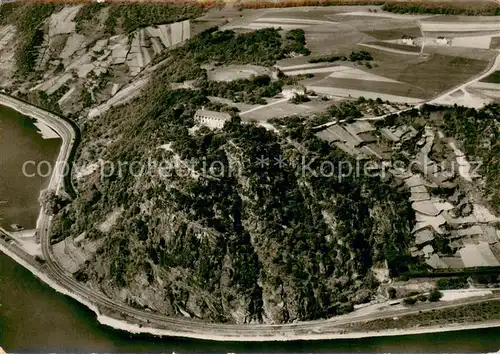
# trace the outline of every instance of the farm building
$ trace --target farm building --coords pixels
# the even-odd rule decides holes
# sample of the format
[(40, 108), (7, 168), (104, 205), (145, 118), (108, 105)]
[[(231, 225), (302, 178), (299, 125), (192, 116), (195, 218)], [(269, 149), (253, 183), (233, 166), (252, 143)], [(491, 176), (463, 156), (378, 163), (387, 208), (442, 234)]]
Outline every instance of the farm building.
[(406, 45), (414, 45), (414, 38), (412, 37), (407, 35), (403, 35), (402, 39), (402, 43)]
[(436, 40), (436, 44), (441, 45), (448, 45), (448, 40), (444, 37), (438, 37)]
[(225, 122), (230, 120), (231, 116), (227, 113), (223, 113), (219, 112), (201, 109), (196, 111), (194, 118), (197, 123), (201, 124), (213, 129), (223, 128)]
[(296, 94), (299, 95), (304, 95), (306, 94), (306, 90), (305, 87), (301, 86), (285, 85), (282, 90), (282, 94), (285, 98), (289, 99), (293, 98)]

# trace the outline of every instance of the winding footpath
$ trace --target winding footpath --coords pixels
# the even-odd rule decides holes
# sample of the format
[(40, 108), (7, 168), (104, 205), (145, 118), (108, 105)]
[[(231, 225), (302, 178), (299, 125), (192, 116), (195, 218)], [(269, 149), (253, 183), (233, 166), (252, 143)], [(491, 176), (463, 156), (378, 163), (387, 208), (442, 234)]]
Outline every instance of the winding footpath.
[[(42, 208), (37, 226), (45, 262), (41, 265), (26, 255), (15, 246), (0, 238), (0, 250), (29, 270), (44, 282), (57, 291), (71, 297), (89, 308), (96, 313), (99, 322), (112, 327), (134, 333), (148, 333), (154, 335), (184, 337), (209, 340), (232, 341), (274, 341), (358, 338), (376, 336), (388, 336), (500, 326), (500, 321), (494, 321), (464, 325), (452, 325), (414, 328), (406, 330), (388, 330), (372, 332), (349, 332), (346, 326), (359, 322), (405, 315), (468, 304), (490, 301), (492, 298), (470, 298), (450, 303), (434, 303), (418, 305), (410, 308), (365, 314), (339, 316), (330, 319), (279, 325), (267, 324), (218, 324), (183, 318), (167, 316), (133, 308), (116, 300), (109, 298), (102, 293), (92, 289), (77, 281), (57, 263), (52, 251), (50, 236), (51, 218)], [(60, 193), (65, 191), (69, 194), (75, 194), (67, 168), (71, 162), (79, 137), (78, 127), (69, 121), (12, 97), (0, 94), (0, 104), (16, 110), (25, 115), (30, 116), (44, 123), (59, 134), (62, 139), (62, 144), (48, 188)]]

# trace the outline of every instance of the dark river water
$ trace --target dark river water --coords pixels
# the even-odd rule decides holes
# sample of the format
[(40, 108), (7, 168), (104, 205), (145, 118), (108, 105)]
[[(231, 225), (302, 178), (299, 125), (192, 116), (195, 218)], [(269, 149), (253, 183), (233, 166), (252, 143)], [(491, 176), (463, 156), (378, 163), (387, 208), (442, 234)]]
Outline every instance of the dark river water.
[[(489, 329), (395, 337), (385, 337), (351, 340), (257, 343), (213, 342), (172, 338), (158, 338), (146, 336), (135, 336), (100, 325), (93, 313), (75, 301), (54, 291), (42, 283), (29, 272), (6, 256), (0, 253), (0, 345), (9, 352), (167, 352), (233, 352), (237, 353), (246, 352), (409, 352), (494, 352), (500, 349), (500, 329)], [(54, 161), (60, 144), (58, 139), (43, 140), (30, 120), (0, 106), (0, 200), (7, 200), (0, 207), (0, 217), (4, 217), (3, 225), (18, 223), (27, 227), (33, 227), (38, 213), (37, 197), (40, 189), (48, 179), (25, 178), (17, 170), (23, 168), (19, 161), (33, 160), (38, 161)]]
[(0, 225), (10, 231), (10, 225), (17, 224), (27, 229), (35, 228), (39, 210), (38, 196), (41, 189), (46, 186), (50, 178), (50, 169), (56, 159), (61, 143), (61, 139), (43, 139), (34, 124), (33, 120), (20, 114), (13, 110), (0, 106)]

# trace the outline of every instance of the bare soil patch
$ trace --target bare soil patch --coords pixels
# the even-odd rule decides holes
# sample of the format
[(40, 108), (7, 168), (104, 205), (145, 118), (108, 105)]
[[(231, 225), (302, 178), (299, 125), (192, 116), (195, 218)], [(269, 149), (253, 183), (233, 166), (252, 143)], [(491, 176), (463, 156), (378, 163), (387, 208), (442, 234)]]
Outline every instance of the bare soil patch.
[(401, 57), (392, 53), (385, 55), (371, 49), (371, 53), (380, 65), (371, 69), (374, 73), (419, 87), (427, 91), (432, 96), (452, 88), (468, 80), (486, 69), (488, 61), (457, 57), (438, 54), (432, 54), (427, 58), (412, 57), (412, 59), (401, 59)]

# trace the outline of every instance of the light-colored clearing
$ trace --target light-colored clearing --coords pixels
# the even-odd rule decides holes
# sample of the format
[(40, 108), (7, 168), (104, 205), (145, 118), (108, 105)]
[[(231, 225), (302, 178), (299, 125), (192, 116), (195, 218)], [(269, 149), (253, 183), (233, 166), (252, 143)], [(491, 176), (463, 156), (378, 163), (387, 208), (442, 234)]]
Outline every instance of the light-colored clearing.
[(461, 289), (457, 290), (443, 290), (441, 291), (443, 295), (440, 300), (441, 301), (453, 301), (462, 299), (470, 297), (485, 296), (492, 295), (493, 292), (491, 290), (479, 289)]
[(478, 48), (489, 49), (491, 41), (491, 36), (477, 36), (473, 37), (458, 37), (454, 38), (450, 41), (452, 46), (472, 48)]
[(76, 169), (75, 174), (75, 178), (78, 180), (84, 177), (86, 177), (92, 174), (98, 170), (100, 166), (100, 165), (99, 161), (95, 163), (89, 164)]
[(459, 91), (463, 91), (463, 95), (455, 94), (456, 95), (449, 94), (440, 97), (428, 103), (431, 104), (444, 105), (452, 105), (456, 104), (460, 106), (464, 106), (478, 109), (483, 107), (492, 101), (490, 98), (482, 97), (477, 94), (471, 92), (466, 89), (465, 89)]
[(463, 152), (457, 148), (456, 144), (453, 142), (449, 142), (449, 146), (451, 147), (454, 152), (456, 156), (456, 160), (459, 166), (458, 167), (458, 171), (461, 177), (470, 182), (472, 182), (472, 178), (470, 170), (471, 170), (471, 166), (469, 162), (467, 160)]
[(41, 245), (36, 242), (36, 230), (24, 230), (22, 231), (9, 233), (9, 236), (13, 238), (16, 244), (27, 253), (34, 257), (37, 256), (42, 256)]
[(55, 35), (71, 33), (75, 32), (75, 27), (76, 25), (73, 21), (78, 12), (83, 5), (78, 5), (74, 6), (66, 6), (60, 11), (56, 13), (52, 14), (49, 20), (49, 37), (54, 37)]
[(66, 42), (66, 44), (64, 48), (61, 52), (59, 56), (60, 58), (65, 59), (69, 58), (70, 57), (74, 54), (80, 49), (84, 47), (85, 42), (85, 38), (82, 34), (72, 33), (68, 38)]
[(118, 208), (112, 212), (107, 215), (106, 220), (99, 224), (97, 228), (102, 232), (105, 233), (109, 232), (113, 227), (116, 223), (118, 219), (121, 215), (123, 211), (123, 208)]
[(164, 150), (167, 151), (173, 152), (172, 143), (166, 143), (168, 144), (164, 144), (158, 147), (159, 148)]
[(66, 270), (71, 273), (77, 272), (85, 262), (90, 259), (104, 241), (104, 239), (89, 241), (85, 240), (85, 234), (83, 234), (78, 237), (78, 241), (72, 239), (72, 237), (69, 237), (53, 246), (53, 253), (59, 264)]

